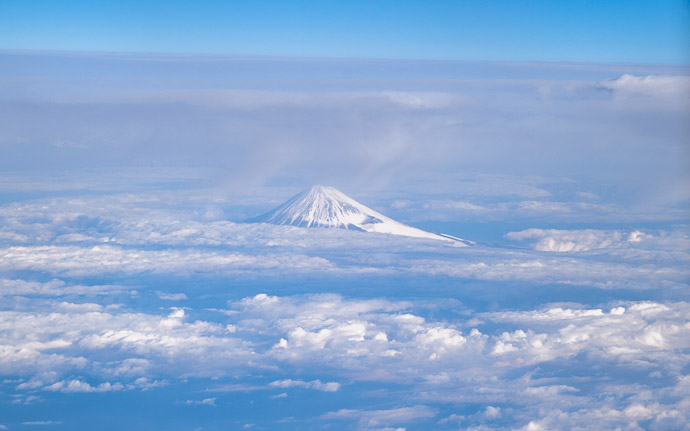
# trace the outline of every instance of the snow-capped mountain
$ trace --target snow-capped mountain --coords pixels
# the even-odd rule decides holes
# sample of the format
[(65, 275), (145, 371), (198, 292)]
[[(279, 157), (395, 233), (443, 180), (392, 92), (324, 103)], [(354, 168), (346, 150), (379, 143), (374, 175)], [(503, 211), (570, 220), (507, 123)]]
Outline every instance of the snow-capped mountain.
[(435, 234), (400, 223), (381, 214), (345, 195), (333, 187), (321, 186), (314, 186), (309, 189), (298, 194), (269, 212), (247, 222), (260, 222), (281, 225), (289, 225), (303, 227), (339, 228), (431, 239), (451, 241), (459, 245), (466, 245), (461, 239), (450, 236)]

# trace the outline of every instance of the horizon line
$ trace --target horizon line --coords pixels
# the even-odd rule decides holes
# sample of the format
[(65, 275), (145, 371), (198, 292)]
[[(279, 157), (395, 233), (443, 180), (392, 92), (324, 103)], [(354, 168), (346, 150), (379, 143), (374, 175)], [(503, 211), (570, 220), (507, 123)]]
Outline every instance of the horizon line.
[(110, 50), (19, 48), (0, 48), (0, 55), (28, 55), (103, 56), (141, 58), (182, 59), (186, 58), (228, 60), (244, 60), (267, 61), (271, 60), (296, 61), (353, 62), (384, 62), (439, 63), (509, 65), (576, 65), (649, 66), (661, 66), (687, 68), (687, 73), (690, 74), (690, 63), (619, 61), (548, 60), (522, 60), (508, 59), (504, 60), (486, 59), (438, 58), (377, 57), (317, 56), (249, 54), (191, 52), (177, 51), (146, 51)]

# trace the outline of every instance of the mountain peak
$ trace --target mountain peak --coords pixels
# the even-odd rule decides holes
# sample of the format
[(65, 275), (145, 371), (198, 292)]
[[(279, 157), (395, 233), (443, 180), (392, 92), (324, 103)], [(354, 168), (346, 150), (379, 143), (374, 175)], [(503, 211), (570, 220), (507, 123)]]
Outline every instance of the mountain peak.
[(319, 185), (314, 185), (307, 190), (308, 192), (313, 193), (326, 193), (324, 194), (335, 192), (340, 193), (338, 190), (333, 187), (329, 186)]
[(301, 227), (318, 227), (347, 229), (370, 232), (375, 232), (406, 236), (457, 242), (457, 239), (428, 232), (395, 221), (354, 200), (333, 187), (320, 185), (315, 185), (308, 189), (294, 196), (269, 212), (249, 221), (254, 222), (261, 222), (279, 225), (289, 225)]
[(333, 187), (316, 185), (296, 195), (270, 212), (252, 220), (281, 225), (291, 225), (303, 227), (332, 227), (349, 229), (364, 230), (359, 225), (367, 221), (374, 222), (368, 219), (373, 215), (383, 217), (383, 216), (355, 201)]
[(333, 187), (321, 185), (315, 185), (310, 188), (297, 195), (303, 194), (311, 200), (314, 201), (321, 199), (324, 199), (334, 201), (338, 201), (353, 200)]

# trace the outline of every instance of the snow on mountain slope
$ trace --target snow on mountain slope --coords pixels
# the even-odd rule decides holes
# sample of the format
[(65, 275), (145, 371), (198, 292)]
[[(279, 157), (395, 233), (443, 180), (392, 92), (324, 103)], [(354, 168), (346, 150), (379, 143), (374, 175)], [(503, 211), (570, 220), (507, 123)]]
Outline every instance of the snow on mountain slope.
[(466, 245), (461, 239), (448, 236), (438, 235), (405, 225), (389, 218), (361, 204), (332, 187), (322, 186), (314, 186), (309, 189), (296, 195), (271, 211), (248, 221), (253, 222), (260, 222), (281, 225), (289, 225), (303, 227), (314, 227), (339, 228), (431, 239), (453, 242), (457, 245)]

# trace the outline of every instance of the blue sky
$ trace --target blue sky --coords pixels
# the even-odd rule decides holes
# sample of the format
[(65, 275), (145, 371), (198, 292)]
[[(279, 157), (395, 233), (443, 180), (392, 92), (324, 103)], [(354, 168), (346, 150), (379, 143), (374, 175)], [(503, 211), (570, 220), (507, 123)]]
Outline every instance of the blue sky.
[(251, 2), (201, 1), (192, 3), (179, 1), (59, 1), (9, 1), (0, 4), (0, 48), (9, 49), (161, 52), (273, 56), (479, 60), (621, 62), (689, 64), (690, 45), (690, 10), (687, 2), (678, 0), (644, 1), (497, 1), (371, 2), (273, 1)]

